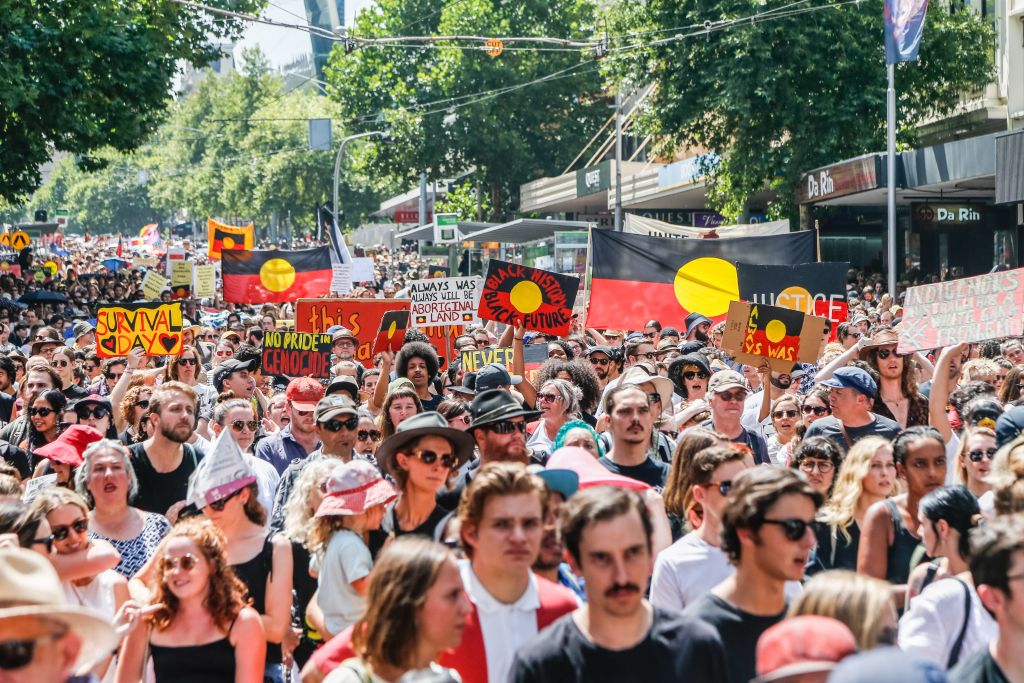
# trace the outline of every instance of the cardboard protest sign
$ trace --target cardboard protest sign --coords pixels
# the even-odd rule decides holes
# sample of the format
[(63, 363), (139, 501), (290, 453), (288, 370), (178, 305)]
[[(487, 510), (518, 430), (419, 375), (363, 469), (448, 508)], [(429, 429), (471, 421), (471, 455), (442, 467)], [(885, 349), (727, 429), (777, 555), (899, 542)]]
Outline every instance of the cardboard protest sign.
[(193, 276), (193, 264), (189, 261), (176, 261), (171, 264), (171, 294), (173, 299), (187, 299), (191, 297)]
[(899, 326), (898, 352), (902, 353), (935, 348), (963, 342), (975, 342), (1004, 337), (1021, 335), (1024, 328), (1024, 269), (1017, 269), (909, 288), (905, 298), (902, 322)]
[(96, 332), (96, 344), (98, 357), (104, 358), (124, 356), (134, 347), (142, 347), (147, 355), (175, 355), (179, 353), (182, 345), (182, 312), (180, 303), (124, 303), (100, 308), (97, 315)]
[(281, 375), (289, 377), (311, 376), (317, 378), (328, 377), (331, 365), (331, 335), (277, 331), (265, 331), (262, 352), (262, 373), (270, 375)]
[(184, 247), (169, 247), (166, 252), (166, 276), (173, 279), (174, 270), (173, 269), (174, 264), (180, 262), (187, 260), (187, 256)]
[[(410, 299), (379, 299), (324, 298), (320, 299), (298, 299), (296, 303), (295, 324), (297, 332), (323, 332), (334, 325), (341, 325), (351, 330), (358, 340), (356, 359), (369, 368), (373, 366), (372, 348), (384, 314), (388, 311), (400, 310), (409, 311)], [(451, 358), (454, 339), (462, 333), (462, 325), (446, 325), (420, 329), (443, 357)]]
[(462, 277), (420, 280), (414, 281), (407, 286), (411, 301), (411, 324), (415, 327), (424, 327), (447, 324), (464, 325), (477, 319), (476, 314), (482, 290), (483, 280), (478, 277)]
[(142, 290), (144, 298), (151, 300), (159, 299), (161, 294), (168, 285), (168, 280), (162, 275), (155, 270), (151, 269), (146, 271), (145, 275), (142, 282)]
[(511, 325), (523, 320), (528, 330), (558, 335), (568, 334), (574, 304), (580, 281), (576, 276), (565, 275), (492, 259), (489, 263), (479, 307), (479, 317), (486, 320), (493, 320)]
[(738, 262), (736, 267), (740, 299), (753, 303), (771, 305), (798, 311), (809, 315), (831, 319), (834, 327), (848, 318), (848, 303), (846, 297), (846, 275), (851, 264), (847, 262), (808, 263), (797, 265), (757, 265)]
[(387, 311), (383, 316), (372, 349), (372, 354), (376, 354), (386, 350), (391, 351), (398, 351), (404, 343), (405, 330), (409, 327), (409, 311), (405, 310)]
[(772, 370), (781, 373), (790, 373), (795, 362), (812, 363), (816, 361), (826, 324), (825, 318), (804, 315), (800, 312), (775, 306), (734, 301), (730, 303), (722, 344), (722, 348), (732, 353), (737, 362), (760, 367), (763, 359), (767, 359)]
[(211, 297), (215, 296), (215, 272), (213, 264), (196, 265), (194, 269), (195, 291), (195, 296), (199, 298)]

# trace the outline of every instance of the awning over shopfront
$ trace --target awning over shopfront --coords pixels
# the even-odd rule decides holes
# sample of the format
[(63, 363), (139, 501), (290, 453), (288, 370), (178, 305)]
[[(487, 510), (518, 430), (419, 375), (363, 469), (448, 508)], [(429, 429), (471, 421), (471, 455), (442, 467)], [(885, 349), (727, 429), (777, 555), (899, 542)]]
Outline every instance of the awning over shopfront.
[(1001, 134), (996, 137), (995, 153), (996, 157), (995, 164), (996, 171), (995, 184), (995, 204), (1024, 203), (1024, 130)]
[(592, 223), (577, 221), (537, 219), (518, 219), (510, 222), (490, 227), (479, 231), (465, 237), (466, 241), (481, 242), (496, 242), (506, 244), (523, 244), (553, 237), (557, 232), (570, 231), (585, 231), (591, 227)]
[[(614, 185), (615, 165), (613, 161), (605, 160), (596, 165), (555, 177), (543, 178), (524, 184), (520, 187), (520, 211), (524, 213), (537, 212), (560, 213), (595, 213), (608, 211), (610, 190)], [(639, 173), (649, 166), (644, 162), (623, 162), (622, 167), (623, 179)]]
[[(434, 223), (430, 223), (400, 232), (395, 235), (396, 239), (406, 240), (429, 241), (433, 239), (434, 235)], [(461, 221), (457, 224), (460, 232), (466, 239), (470, 239), (473, 234), (498, 225), (497, 223), (489, 222)]]

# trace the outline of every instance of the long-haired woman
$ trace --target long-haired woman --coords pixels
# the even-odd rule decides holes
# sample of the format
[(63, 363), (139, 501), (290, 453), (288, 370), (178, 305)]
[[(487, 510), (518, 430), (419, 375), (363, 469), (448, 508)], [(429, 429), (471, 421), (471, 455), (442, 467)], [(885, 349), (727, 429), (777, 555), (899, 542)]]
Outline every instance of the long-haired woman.
[(144, 385), (137, 385), (127, 390), (118, 410), (114, 412), (115, 427), (119, 433), (118, 437), (126, 446), (141, 442), (148, 438), (140, 426), (147, 412), (152, 391), (151, 387)]
[(668, 477), (662, 494), (666, 511), (668, 515), (673, 541), (677, 540), (690, 530), (699, 526), (702, 516), (702, 511), (698, 502), (694, 500), (692, 489), (693, 482), (690, 478), (690, 464), (694, 455), (701, 450), (726, 442), (723, 438), (709, 430), (697, 427), (690, 429), (681, 435), (677, 443)]
[(379, 419), (382, 439), (385, 439), (393, 435), (398, 424), (412, 416), (423, 412), (422, 404), (415, 390), (407, 386), (401, 386), (389, 391), (385, 398)]
[(1024, 366), (1018, 365), (1012, 368), (1007, 374), (998, 393), (998, 399), (1006, 408), (1018, 401), (1022, 395), (1022, 386), (1024, 386)]
[(996, 435), (993, 430), (985, 427), (969, 427), (961, 437), (961, 442), (957, 454), (955, 464), (958, 482), (964, 485), (977, 497), (981, 497), (992, 488), (988, 478), (997, 449), (996, 444)]
[(223, 536), (213, 523), (193, 517), (174, 527), (158, 549), (153, 612), (148, 624), (138, 619), (130, 632), (121, 653), (117, 671), (117, 683), (139, 683), (145, 673), (147, 648), (151, 657), (156, 683), (263, 683), (266, 642), (260, 615), (246, 604), (246, 588), (229, 566), (225, 554)]
[(825, 569), (856, 569), (860, 535), (866, 513), (871, 504), (897, 493), (898, 482), (892, 449), (888, 441), (881, 437), (866, 437), (853, 445), (839, 469), (832, 495), (819, 514), (815, 527), (818, 545), (807, 571), (812, 574)]
[(40, 458), (34, 455), (35, 449), (53, 442), (60, 435), (60, 420), (68, 402), (60, 390), (53, 389), (35, 393), (27, 402), (28, 428), (25, 440), (20, 443), (19, 447), (31, 456), (33, 465), (37, 464)]

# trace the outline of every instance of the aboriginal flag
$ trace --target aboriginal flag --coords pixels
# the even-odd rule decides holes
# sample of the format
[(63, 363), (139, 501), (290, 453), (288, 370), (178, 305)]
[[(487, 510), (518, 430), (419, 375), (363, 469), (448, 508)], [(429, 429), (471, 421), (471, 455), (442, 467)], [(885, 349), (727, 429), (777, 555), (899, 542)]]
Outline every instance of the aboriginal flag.
[(804, 315), (797, 311), (778, 307), (753, 305), (751, 309), (743, 342), (743, 351), (752, 355), (774, 358), (788, 358), (795, 359), (798, 355)]
[(213, 260), (219, 260), (223, 251), (230, 250), (240, 251), (245, 250), (252, 250), (254, 246), (254, 223), (243, 226), (232, 226), (220, 223), (210, 218), (208, 224), (209, 233), (208, 244), (208, 257)]
[(809, 263), (793, 266), (771, 265), (736, 264), (740, 298), (751, 303), (774, 305), (829, 319), (836, 323), (845, 321), (848, 316), (848, 304), (846, 298), (846, 275), (851, 264), (847, 262), (828, 262), (824, 263)]
[(397, 351), (403, 346), (405, 331), (408, 327), (410, 312), (406, 310), (386, 311), (382, 318), (380, 327), (376, 336), (371, 353), (373, 355), (386, 350)]
[(591, 290), (587, 320), (587, 327), (641, 329), (648, 320), (655, 319), (663, 325), (684, 329), (684, 318), (691, 313), (699, 313), (716, 321), (725, 320), (730, 301), (740, 300), (736, 262), (755, 260), (762, 264), (791, 265), (812, 262), (816, 260), (816, 232), (802, 231), (773, 236), (702, 239), (662, 238), (592, 229), (592, 253)]
[(483, 320), (495, 320), (512, 326), (524, 321), (527, 330), (563, 336), (568, 333), (573, 313), (573, 307), (580, 282), (579, 278), (492, 259), (489, 263), (480, 300), (478, 314)]
[(225, 251), (223, 255), (223, 273), (224, 301), (232, 303), (278, 303), (293, 302), (300, 298), (317, 298), (329, 294), (332, 275), (330, 247), (325, 246), (312, 249), (293, 251), (274, 250), (236, 251)]

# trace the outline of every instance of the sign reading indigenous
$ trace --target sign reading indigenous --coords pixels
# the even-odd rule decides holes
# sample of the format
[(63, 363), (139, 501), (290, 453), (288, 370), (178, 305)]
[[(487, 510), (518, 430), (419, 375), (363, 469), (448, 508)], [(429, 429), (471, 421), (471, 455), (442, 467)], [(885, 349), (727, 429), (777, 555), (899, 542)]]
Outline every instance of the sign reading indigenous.
[(844, 322), (848, 316), (848, 304), (846, 298), (846, 277), (850, 264), (846, 262), (826, 262), (822, 263), (809, 263), (791, 266), (777, 265), (757, 265), (742, 263), (736, 263), (740, 299), (751, 303), (771, 305), (798, 311), (806, 314), (830, 319), (835, 323)]
[(180, 303), (125, 303), (98, 309), (96, 328), (96, 344), (98, 356), (102, 358), (125, 356), (132, 348), (141, 347), (147, 355), (175, 355), (179, 353), (182, 345), (182, 312)]
[(744, 364), (759, 366), (765, 358), (774, 372), (790, 373), (795, 362), (816, 362), (826, 323), (824, 318), (809, 316), (787, 308), (746, 302), (732, 301), (729, 306), (722, 348), (731, 352), (736, 360)]
[(209, 235), (208, 242), (208, 255), (211, 260), (217, 260), (221, 259), (223, 251), (232, 250), (252, 250), (254, 246), (254, 223), (243, 226), (232, 226), (220, 223), (211, 218), (208, 222)]
[[(373, 367), (373, 345), (383, 317), (387, 311), (409, 311), (410, 299), (378, 299), (322, 298), (318, 299), (301, 299), (296, 302), (295, 325), (297, 331), (318, 333), (336, 325), (344, 326), (354, 334), (358, 341), (356, 359), (368, 368)], [(420, 329), (441, 354), (450, 359), (454, 340), (461, 334), (463, 329), (461, 325), (445, 325)]]
[(740, 295), (736, 262), (749, 261), (755, 254), (759, 263), (773, 265), (795, 265), (816, 261), (816, 244), (814, 231), (800, 231), (781, 235), (709, 239), (660, 238), (601, 230), (592, 230), (592, 273), (587, 327), (642, 329), (648, 320), (658, 320), (661, 324), (681, 327), (688, 313), (699, 313), (717, 322), (724, 319), (731, 302), (739, 300)]
[(425, 327), (445, 324), (464, 325), (475, 320), (481, 294), (483, 281), (479, 276), (420, 280), (410, 283), (408, 290), (411, 301), (411, 325), (415, 327)]
[(904, 304), (903, 320), (899, 328), (898, 352), (902, 353), (935, 348), (963, 342), (974, 342), (1010, 336), (1020, 336), (1024, 327), (1024, 269), (1016, 269), (967, 278), (908, 288)]
[(224, 252), (222, 265), (224, 301), (234, 303), (282, 303), (294, 301), (299, 298), (323, 296), (329, 294), (332, 274), (330, 247), (325, 246), (316, 248), (296, 251), (264, 250)]
[(374, 355), (385, 350), (392, 351), (398, 351), (404, 343), (405, 332), (409, 324), (409, 310), (404, 310), (386, 312), (383, 316), (372, 349)]
[(329, 375), (331, 356), (331, 335), (295, 332), (269, 331), (264, 332), (262, 363), (261, 369), (264, 374), (281, 375), (292, 377), (310, 376), (315, 377), (325, 377)]
[(493, 320), (511, 325), (523, 321), (528, 330), (560, 335), (568, 334), (573, 308), (580, 280), (575, 276), (565, 275), (492, 259), (489, 263), (479, 306), (479, 317), (486, 320)]

